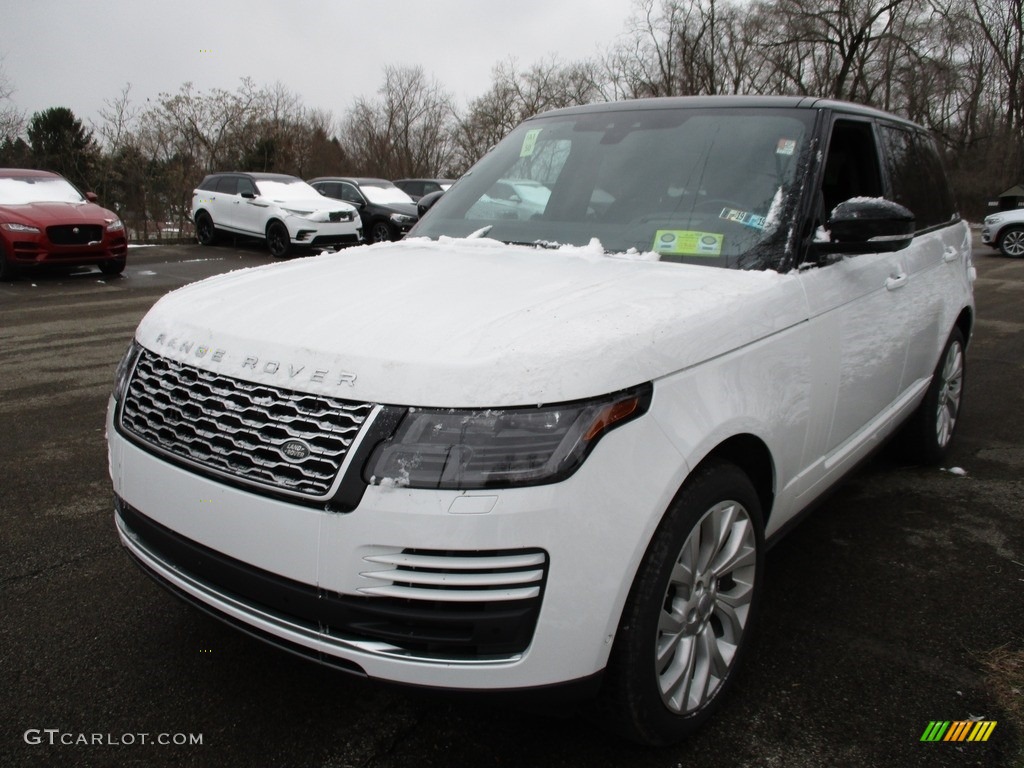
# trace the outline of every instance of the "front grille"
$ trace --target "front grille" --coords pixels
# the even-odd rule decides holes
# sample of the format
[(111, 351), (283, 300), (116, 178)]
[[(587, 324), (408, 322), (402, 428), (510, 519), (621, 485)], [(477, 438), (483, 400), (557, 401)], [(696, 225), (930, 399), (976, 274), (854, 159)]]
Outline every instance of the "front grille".
[(101, 242), (103, 237), (103, 227), (99, 225), (59, 225), (48, 227), (46, 231), (50, 242), (56, 245), (83, 245)]
[(346, 455), (374, 405), (296, 392), (267, 385), (250, 383), (182, 364), (142, 350), (125, 395), (120, 424), (127, 433), (166, 456), (249, 484), (320, 499), (329, 493)]
[(540, 610), (549, 556), (541, 549), (487, 551), (434, 551), (409, 549), (366, 559), (369, 564), (395, 566), (392, 571), (363, 573), (375, 579), (412, 586), (407, 593), (362, 591), (364, 596), (342, 595), (278, 576), (224, 555), (188, 539), (146, 517), (119, 498), (114, 499), (126, 533), (150, 555), (174, 570), (225, 596), (304, 631), (343, 643), (365, 641), (388, 644), (376, 651), (393, 653), (394, 648), (411, 657), (458, 660), (508, 658), (524, 652), (532, 640)]

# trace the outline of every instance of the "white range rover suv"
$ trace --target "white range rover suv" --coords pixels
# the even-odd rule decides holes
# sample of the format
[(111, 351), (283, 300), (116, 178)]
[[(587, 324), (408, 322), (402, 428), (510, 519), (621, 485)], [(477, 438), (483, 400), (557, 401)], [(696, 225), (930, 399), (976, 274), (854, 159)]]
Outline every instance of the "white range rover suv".
[(277, 258), (285, 258), (295, 247), (330, 249), (357, 244), (363, 241), (361, 220), (355, 207), (347, 203), (326, 198), (304, 181), (294, 176), (271, 173), (214, 173), (206, 176), (193, 192), (192, 215), (199, 243), (203, 245), (213, 245), (222, 233), (265, 239), (270, 253)]
[[(517, 128), (444, 195), (403, 241), (218, 276), (168, 294), (144, 318), (118, 372), (109, 410), (109, 454), (119, 538), (138, 565), (172, 592), (256, 636), (324, 664), (387, 681), (448, 689), (520, 691), (572, 685), (597, 697), (625, 736), (651, 745), (677, 741), (705, 721), (726, 694), (749, 647), (751, 626), (762, 601), (765, 547), (897, 429), (921, 460), (940, 460), (957, 425), (974, 314), (970, 233), (958, 215), (932, 142), (924, 129), (881, 111), (811, 98), (726, 97), (646, 100), (566, 109), (539, 115)], [(524, 216), (478, 203), (510, 178), (548, 189), (542, 209), (524, 199)]]

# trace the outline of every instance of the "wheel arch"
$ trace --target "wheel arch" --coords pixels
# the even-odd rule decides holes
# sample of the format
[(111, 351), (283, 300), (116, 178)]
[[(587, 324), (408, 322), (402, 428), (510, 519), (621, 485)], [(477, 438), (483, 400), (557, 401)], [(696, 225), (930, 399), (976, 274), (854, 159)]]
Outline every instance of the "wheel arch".
[[(770, 450), (762, 439), (752, 434), (746, 433), (732, 436), (722, 441), (704, 456), (688, 475), (692, 476), (709, 463), (718, 462), (725, 462), (733, 464), (746, 474), (757, 492), (762, 509), (763, 521), (767, 526), (775, 499), (776, 476), (775, 463)], [(685, 481), (678, 493), (682, 493), (686, 487)]]
[(961, 332), (964, 339), (965, 347), (969, 346), (975, 318), (973, 308), (969, 306), (962, 309), (954, 324)]
[(281, 217), (275, 215), (268, 218), (264, 225), (264, 236), (274, 224), (279, 224), (284, 227), (291, 238), (291, 232), (287, 225)]

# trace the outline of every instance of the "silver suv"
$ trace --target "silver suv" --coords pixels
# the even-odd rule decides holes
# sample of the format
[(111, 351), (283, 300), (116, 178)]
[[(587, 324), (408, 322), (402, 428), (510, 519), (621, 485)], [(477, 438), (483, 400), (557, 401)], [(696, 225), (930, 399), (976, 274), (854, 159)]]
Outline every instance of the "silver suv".
[(200, 244), (213, 245), (221, 232), (265, 239), (271, 254), (279, 258), (285, 257), (296, 247), (336, 248), (361, 243), (363, 238), (360, 218), (355, 208), (347, 203), (324, 197), (303, 180), (293, 176), (269, 173), (215, 173), (205, 177), (193, 193), (192, 214)]
[(1016, 209), (990, 215), (985, 218), (981, 241), (1001, 251), (1007, 257), (1019, 257), (1024, 256), (1024, 209)]

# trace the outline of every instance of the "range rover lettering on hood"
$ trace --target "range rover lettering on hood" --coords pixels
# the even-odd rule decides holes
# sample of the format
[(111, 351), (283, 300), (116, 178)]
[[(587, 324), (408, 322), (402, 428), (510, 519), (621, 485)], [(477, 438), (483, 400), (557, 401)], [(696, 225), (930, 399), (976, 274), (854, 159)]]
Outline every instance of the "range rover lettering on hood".
[(316, 384), (334, 383), (354, 386), (358, 375), (351, 372), (314, 368), (248, 354), (243, 355), (233, 354), (227, 350), (197, 343), (191, 340), (172, 337), (165, 333), (161, 333), (155, 339), (155, 344), (167, 350), (177, 351), (182, 356), (203, 359), (216, 363), (223, 363), (271, 376), (280, 376), (284, 379), (310, 382)]

